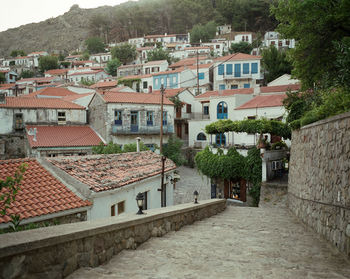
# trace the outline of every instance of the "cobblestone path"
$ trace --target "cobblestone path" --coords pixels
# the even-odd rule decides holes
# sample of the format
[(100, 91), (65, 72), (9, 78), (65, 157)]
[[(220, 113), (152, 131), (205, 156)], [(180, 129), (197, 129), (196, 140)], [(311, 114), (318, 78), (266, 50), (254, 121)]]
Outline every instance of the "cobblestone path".
[(152, 238), (134, 250), (125, 250), (113, 257), (108, 264), (95, 268), (83, 268), (70, 275), (69, 279), (86, 278), (146, 278), (150, 279), (161, 278), (165, 279), (180, 278), (213, 278), (217, 279), (226, 278), (259, 279), (266, 278), (273, 279), (277, 278), (286, 279), (312, 279), (350, 279), (350, 262), (326, 242), (318, 238), (316, 234), (299, 222), (284, 208), (274, 208), (228, 207), (224, 212), (189, 226), (184, 227), (176, 232), (171, 232), (160, 238)]
[(178, 169), (181, 179), (176, 183), (176, 187), (174, 193), (174, 205), (179, 204), (191, 202), (194, 198), (193, 193), (196, 189), (199, 193), (199, 198), (203, 200), (210, 199), (211, 195), (211, 189), (210, 180), (200, 174), (197, 169), (186, 167), (179, 167)]

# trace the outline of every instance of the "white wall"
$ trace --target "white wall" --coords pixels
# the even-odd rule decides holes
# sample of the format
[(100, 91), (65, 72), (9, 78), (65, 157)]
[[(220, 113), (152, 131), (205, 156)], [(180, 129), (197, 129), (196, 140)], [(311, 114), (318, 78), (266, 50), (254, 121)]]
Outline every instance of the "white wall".
[[(111, 206), (116, 204), (115, 214), (118, 215), (117, 204), (120, 202), (125, 201), (125, 213), (136, 213), (138, 209), (136, 201), (136, 197), (139, 192), (147, 192), (148, 198), (148, 209), (158, 208), (161, 207), (161, 192), (157, 190), (160, 186), (161, 182), (161, 176), (157, 174), (157, 176), (146, 179), (120, 188), (115, 190), (107, 191), (100, 193), (96, 193), (92, 194), (91, 198), (93, 199), (93, 205), (88, 212), (88, 220), (95, 220), (97, 219), (111, 217)], [(173, 205), (173, 186), (169, 181), (166, 186), (167, 199), (166, 197), (167, 206)], [(167, 182), (165, 178), (166, 174), (163, 181)], [(174, 172), (172, 171), (167, 173), (169, 174)]]

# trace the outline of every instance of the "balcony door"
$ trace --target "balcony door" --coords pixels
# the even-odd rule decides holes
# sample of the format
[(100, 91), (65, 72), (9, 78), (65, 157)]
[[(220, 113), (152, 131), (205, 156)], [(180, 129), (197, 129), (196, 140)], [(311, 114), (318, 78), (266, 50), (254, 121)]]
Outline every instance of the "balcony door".
[(138, 132), (138, 111), (131, 111), (131, 132)]

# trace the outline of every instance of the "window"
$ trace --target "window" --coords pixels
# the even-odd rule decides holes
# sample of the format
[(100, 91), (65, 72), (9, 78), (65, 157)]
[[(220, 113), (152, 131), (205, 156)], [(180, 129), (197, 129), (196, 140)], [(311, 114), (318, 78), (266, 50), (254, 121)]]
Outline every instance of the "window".
[(167, 79), (166, 83), (166, 86), (169, 87), (170, 87), (170, 77), (167, 77), (166, 81)]
[(115, 216), (115, 205), (112, 205), (111, 208), (111, 216)]
[(185, 129), (185, 135), (188, 135), (189, 129), (188, 123), (185, 123), (184, 127)]
[(282, 41), (278, 41), (278, 46), (282, 47), (280, 46), (282, 46)]
[(188, 104), (186, 106), (186, 113), (191, 113), (191, 106), (192, 105)]
[(176, 76), (174, 76), (172, 77), (173, 83), (174, 84), (176, 84)]
[(237, 77), (241, 77), (241, 64), (235, 64), (235, 71), (234, 76)]
[(147, 81), (144, 81), (143, 84), (143, 89), (147, 89), (148, 88), (148, 84)]
[(115, 125), (122, 125), (122, 111), (120, 110), (116, 110), (115, 113)]
[(119, 215), (125, 212), (125, 201), (121, 201), (123, 202), (120, 202), (117, 204), (118, 214)]
[(248, 116), (247, 118), (252, 120), (256, 119), (256, 116)]
[(164, 85), (165, 87), (164, 82), (164, 78), (161, 78), (161, 85)]
[(204, 79), (204, 73), (198, 73), (198, 79), (200, 80)]
[(249, 74), (249, 63), (243, 63), (243, 74)]
[(204, 106), (203, 109), (203, 114), (205, 115), (209, 115), (209, 106)]
[(153, 124), (153, 111), (147, 111), (147, 126), (152, 126)]
[(220, 102), (217, 106), (217, 119), (227, 119), (227, 106), (226, 102)]
[(237, 84), (233, 84), (232, 86), (231, 84), (231, 89), (238, 89), (238, 85)]
[(252, 63), (251, 66), (251, 73), (254, 74), (258, 73), (258, 63)]
[(232, 75), (232, 69), (233, 71), (232, 64), (227, 64), (226, 67), (226, 74), (228, 75)]
[(225, 90), (225, 84), (220, 84), (219, 86), (219, 90)]
[(216, 49), (220, 49), (220, 45), (216, 45)]
[(250, 84), (249, 83), (245, 83), (247, 84), (244, 84), (244, 88), (250, 88)]
[(205, 141), (206, 139), (206, 137), (204, 133), (199, 133), (197, 136), (197, 140), (200, 141)]
[(218, 68), (218, 75), (224, 75), (224, 65), (219, 65)]
[(21, 113), (16, 113), (15, 116), (15, 129), (23, 129), (23, 114)]
[(66, 122), (66, 113), (61, 111), (62, 112), (58, 112), (58, 122)]
[(216, 144), (219, 146), (225, 146), (226, 144), (226, 138), (224, 134), (222, 133), (218, 134), (216, 134)]
[(163, 111), (163, 125), (167, 125), (167, 111)]
[(286, 40), (285, 44), (288, 45), (290, 44), (290, 41), (288, 40)]
[(275, 45), (275, 41), (271, 41), (271, 45)]

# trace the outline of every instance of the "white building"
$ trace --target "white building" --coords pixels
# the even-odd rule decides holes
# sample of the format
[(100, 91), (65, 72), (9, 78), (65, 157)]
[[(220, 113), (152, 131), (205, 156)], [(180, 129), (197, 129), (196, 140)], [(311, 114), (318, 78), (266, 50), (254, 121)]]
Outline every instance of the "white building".
[(290, 74), (285, 74), (279, 77), (267, 84), (267, 86), (277, 86), (281, 85), (296, 84), (300, 84), (300, 81), (296, 79), (292, 79)]
[(76, 84), (77, 84), (83, 81), (88, 81), (97, 82), (100, 80), (101, 80), (111, 77), (103, 70), (95, 70), (89, 69), (91, 70), (83, 71), (78, 71), (71, 73), (70, 72), (67, 76), (70, 81), (75, 83)]
[(209, 47), (211, 51), (213, 53), (215, 57), (222, 56), (222, 54), (229, 51), (229, 50), (226, 43), (224, 42), (212, 42), (208, 43), (204, 43), (201, 45)]
[(262, 79), (262, 76), (260, 72), (261, 68), (260, 64), (261, 58), (260, 56), (255, 56), (247, 54), (239, 53), (235, 53), (233, 54), (217, 58), (214, 60), (213, 73), (213, 86), (214, 90), (236, 89), (247, 88), (251, 88), (256, 86), (258, 80)]
[(264, 37), (263, 46), (266, 47), (270, 47), (270, 45), (272, 45), (279, 49), (284, 48), (295, 48), (295, 40), (293, 39), (282, 39), (280, 34), (278, 32), (274, 31), (269, 31), (265, 33)]
[(112, 60), (112, 56), (111, 53), (107, 52), (109, 53), (100, 53), (91, 55), (89, 59), (90, 60), (96, 61), (99, 64), (105, 64), (109, 61)]
[(157, 61), (150, 61), (142, 65), (142, 70), (143, 74), (152, 74), (165, 71), (167, 70), (169, 65), (167, 60), (161, 60)]
[[(47, 159), (45, 165), (53, 173), (60, 176), (64, 184), (71, 188), (92, 202), (92, 206), (88, 209), (87, 216), (87, 220), (93, 220), (110, 217), (118, 216), (124, 213), (136, 213), (138, 209), (136, 201), (136, 197), (138, 193), (143, 193), (144, 197), (144, 210), (161, 207), (161, 201), (163, 201), (163, 206), (169, 206), (173, 205), (173, 192), (174, 186), (172, 181), (176, 166), (171, 160), (166, 159), (163, 191), (158, 191), (161, 187), (161, 175), (162, 165), (161, 156), (151, 151), (118, 154), (102, 155), (94, 155), (81, 157), (68, 157)], [(63, 172), (66, 175), (59, 175)]]

